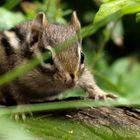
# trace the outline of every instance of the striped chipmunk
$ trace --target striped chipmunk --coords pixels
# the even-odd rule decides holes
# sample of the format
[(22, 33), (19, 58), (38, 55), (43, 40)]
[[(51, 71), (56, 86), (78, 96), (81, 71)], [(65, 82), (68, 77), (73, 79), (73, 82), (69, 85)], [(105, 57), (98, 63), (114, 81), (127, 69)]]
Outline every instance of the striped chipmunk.
[[(18, 110), (21, 106), (20, 105), (28, 104), (33, 101), (36, 102), (41, 102), (49, 100), (55, 100), (56, 96), (57, 95), (68, 89), (73, 88), (79, 87), (83, 89), (88, 93), (88, 97), (96, 100), (101, 99), (112, 98), (112, 99), (116, 98), (116, 95), (106, 92), (99, 88), (96, 84), (93, 76), (85, 65), (84, 56), (82, 49), (81, 39), (79, 35), (81, 28), (81, 26), (75, 11), (72, 14), (70, 23), (68, 25), (56, 24), (49, 23), (44, 13), (42, 12), (38, 13), (38, 14), (34, 20), (25, 22), (15, 27), (8, 30), (4, 31), (0, 34), (0, 75), (3, 75), (9, 71), (26, 63), (30, 60), (34, 58), (39, 59), (40, 63), (37, 67), (22, 76), (19, 77), (9, 83), (4, 85), (0, 87), (0, 103), (4, 105), (11, 105), (12, 102), (16, 105)], [(59, 44), (68, 40), (73, 36), (75, 36), (75, 41), (60, 51), (59, 53), (55, 52), (57, 46), (61, 47)], [(27, 114), (22, 113), (20, 114), (14, 114), (14, 119), (25, 119)], [(42, 55), (44, 52), (48, 52), (48, 54), (51, 54), (49, 59), (45, 60), (43, 59)]]

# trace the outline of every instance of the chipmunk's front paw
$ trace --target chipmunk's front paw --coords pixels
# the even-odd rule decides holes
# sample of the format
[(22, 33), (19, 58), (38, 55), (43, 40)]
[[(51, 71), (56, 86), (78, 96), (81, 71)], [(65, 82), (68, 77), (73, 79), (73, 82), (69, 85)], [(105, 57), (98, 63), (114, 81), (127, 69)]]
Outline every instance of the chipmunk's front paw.
[(16, 112), (11, 115), (12, 116), (10, 117), (16, 121), (21, 121), (25, 122), (26, 119), (33, 116), (32, 112), (28, 111), (24, 112), (21, 112), (22, 108), (21, 106), (18, 106)]
[(117, 96), (112, 93), (108, 93), (103, 91), (101, 92), (96, 92), (89, 95), (89, 99), (90, 98), (97, 100), (106, 100), (107, 98), (114, 99), (114, 100), (118, 98)]
[(15, 120), (16, 121), (21, 121), (25, 122), (27, 118), (27, 117), (31, 117), (32, 115), (32, 113), (30, 112), (24, 112), (20, 113), (16, 113), (12, 114), (11, 118)]

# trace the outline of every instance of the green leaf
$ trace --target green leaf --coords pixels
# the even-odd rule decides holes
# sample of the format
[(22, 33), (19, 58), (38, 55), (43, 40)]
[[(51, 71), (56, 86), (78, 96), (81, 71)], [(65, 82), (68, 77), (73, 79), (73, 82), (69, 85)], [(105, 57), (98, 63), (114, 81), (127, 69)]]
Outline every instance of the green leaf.
[(3, 6), (7, 9), (11, 10), (12, 9), (22, 1), (20, 0), (6, 0), (6, 2)]
[(115, 0), (113, 1), (112, 1), (105, 3), (101, 5), (98, 12), (96, 13), (93, 24), (86, 27), (82, 29), (81, 33), (82, 37), (86, 37), (91, 35), (95, 33), (98, 29), (112, 21), (116, 21), (117, 20), (123, 16), (128, 14), (132, 14), (136, 13), (140, 11), (140, 1), (138, 0)]
[(140, 13), (137, 13), (136, 18), (136, 22), (140, 22)]
[(75, 121), (75, 122), (65, 118), (61, 117), (48, 117), (44, 119), (38, 119), (40, 120), (34, 119), (36, 120), (28, 120), (25, 125), (29, 130), (31, 132), (38, 137), (45, 140), (81, 140), (85, 139), (90, 140), (93, 138), (95, 138), (97, 140), (101, 140), (96, 134), (91, 131), (85, 126), (79, 122), (77, 121)]
[(19, 140), (20, 137), (20, 140), (32, 140), (36, 139), (32, 137), (34, 136), (32, 136), (31, 133), (28, 132), (27, 134), (27, 131), (22, 126), (14, 122), (13, 122), (10, 120), (6, 118), (0, 117), (0, 139), (3, 140)]
[(137, 96), (140, 96), (139, 91), (139, 87), (140, 71), (140, 65), (136, 62), (135, 58), (131, 57), (133, 58), (130, 57), (128, 60), (128, 58), (124, 58), (117, 61), (113, 64), (112, 69), (114, 73), (112, 75), (112, 79), (114, 76), (114, 80), (116, 76), (116, 83), (118, 83), (120, 88), (122, 88), (126, 91), (126, 95), (129, 96), (131, 96), (132, 95), (136, 102)]
[(104, 25), (106, 24), (106, 20), (104, 20), (105, 18), (110, 17), (111, 17), (112, 20), (116, 19), (114, 20), (116, 20), (124, 15), (128, 14), (132, 14), (140, 11), (140, 1), (134, 0), (116, 0), (118, 1), (113, 1), (106, 3), (102, 4), (99, 10), (96, 15), (94, 20), (94, 24), (95, 24), (102, 21)]
[(0, 21), (0, 30), (3, 30), (8, 29), (16, 25), (25, 20), (24, 16), (22, 16), (24, 15), (18, 12), (13, 13), (15, 12), (11, 12), (7, 10), (4, 8), (0, 8), (0, 16), (1, 14)]
[(104, 3), (110, 2), (113, 1), (117, 1), (115, 0), (100, 0)]
[(115, 23), (115, 26), (112, 32), (112, 36), (111, 37), (113, 41), (116, 45), (121, 46), (123, 45), (123, 36), (124, 34), (123, 25), (120, 19), (119, 21)]

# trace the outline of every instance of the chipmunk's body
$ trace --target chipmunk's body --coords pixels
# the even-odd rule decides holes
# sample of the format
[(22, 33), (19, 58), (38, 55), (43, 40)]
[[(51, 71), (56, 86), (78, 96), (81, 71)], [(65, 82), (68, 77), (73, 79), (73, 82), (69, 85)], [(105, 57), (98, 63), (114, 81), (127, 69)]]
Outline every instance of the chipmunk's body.
[[(35, 68), (31, 71), (24, 75), (19, 77), (11, 82), (1, 87), (0, 88), (0, 97), (1, 101), (6, 103), (8, 99), (13, 98), (17, 105), (23, 104), (27, 104), (31, 101), (38, 101), (53, 100), (55, 96), (70, 88), (80, 87), (89, 93), (89, 97), (97, 98), (102, 98), (109, 97), (114, 98), (113, 94), (108, 94), (101, 90), (95, 83), (93, 77), (87, 69), (84, 64), (84, 56), (82, 52), (81, 44), (81, 40), (78, 34), (80, 31), (80, 23), (74, 11), (71, 21), (70, 25), (64, 25), (50, 24), (46, 19), (43, 13), (38, 14), (37, 18), (32, 21), (26, 22), (16, 27), (4, 32), (0, 35), (0, 75), (2, 75), (9, 71), (26, 63), (31, 59), (36, 58), (40, 61), (40, 65)], [(64, 42), (72, 38), (73, 36), (75, 41), (59, 52), (54, 49)], [(48, 60), (44, 60), (41, 53), (47, 52), (52, 55)]]

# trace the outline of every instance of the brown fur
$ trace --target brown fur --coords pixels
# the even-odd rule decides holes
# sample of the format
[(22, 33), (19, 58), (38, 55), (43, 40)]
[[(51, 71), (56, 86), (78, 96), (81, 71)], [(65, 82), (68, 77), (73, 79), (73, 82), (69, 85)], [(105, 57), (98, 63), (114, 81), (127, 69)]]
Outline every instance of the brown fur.
[[(15, 28), (8, 31), (11, 35), (18, 36), (14, 43), (10, 41), (11, 45), (17, 42), (18, 46), (10, 46), (13, 50), (13, 54), (7, 56), (4, 49), (4, 44), (0, 43), (0, 73), (1, 75), (12, 69), (21, 65), (28, 62), (28, 60), (35, 57), (40, 60), (40, 66), (34, 69), (23, 76), (19, 77), (5, 86), (6, 88), (0, 88), (0, 98), (5, 100), (9, 97), (13, 99), (17, 104), (27, 104), (32, 101), (39, 101), (53, 100), (56, 95), (70, 88), (80, 87), (89, 93), (89, 96), (95, 98), (104, 98), (109, 97), (114, 98), (116, 97), (105, 92), (98, 87), (89, 71), (85, 68), (84, 64), (80, 64), (81, 54), (82, 51), (81, 46), (81, 42), (79, 41), (77, 33), (80, 31), (80, 23), (75, 13), (73, 14), (71, 23), (68, 25), (51, 24), (45, 19), (45, 15), (42, 13), (40, 13), (35, 20), (23, 23), (24, 24), (19, 25)], [(63, 42), (67, 40), (73, 36), (75, 36), (77, 40), (72, 44), (57, 54), (54, 49), (58, 44)], [(47, 64), (43, 61), (41, 49), (48, 49), (52, 54), (53, 64)], [(0, 40), (5, 37), (2, 33), (0, 38)], [(11, 39), (11, 36), (7, 36), (10, 38)]]

